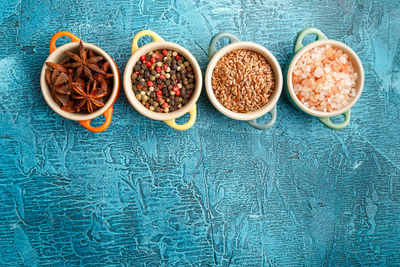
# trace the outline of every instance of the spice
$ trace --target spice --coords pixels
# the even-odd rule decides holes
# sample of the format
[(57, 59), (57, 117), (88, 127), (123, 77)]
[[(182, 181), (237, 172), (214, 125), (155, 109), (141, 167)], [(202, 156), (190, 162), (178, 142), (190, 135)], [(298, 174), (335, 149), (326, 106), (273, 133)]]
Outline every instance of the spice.
[(71, 51), (64, 51), (67, 56), (67, 60), (59, 64), (52, 62), (46, 62), (46, 65), (50, 67), (45, 71), (46, 82), (50, 88), (50, 92), (53, 98), (62, 109), (69, 112), (74, 112), (91, 113), (104, 106), (109, 97), (113, 82), (111, 78), (113, 77), (113, 73), (106, 73), (109, 69), (110, 63), (101, 56), (96, 55), (94, 51), (85, 49), (81, 40), (77, 54)]
[[(193, 68), (187, 60), (181, 55), (174, 51), (164, 49), (162, 50), (153, 51), (141, 56), (139, 61), (135, 65), (131, 76), (132, 84), (132, 88), (138, 101), (151, 111), (169, 113), (181, 108), (188, 103), (195, 89), (195, 77)], [(182, 66), (179, 70), (178, 71), (178, 66)]]
[(340, 49), (329, 45), (316, 47), (304, 53), (296, 63), (293, 71), (292, 78), (293, 88), (297, 98), (306, 106), (314, 110), (325, 112), (331, 112), (346, 107), (356, 95), (356, 84), (357, 74), (347, 54)]
[(235, 112), (244, 113), (254, 111), (259, 109), (267, 103), (275, 85), (273, 72), (269, 63), (263, 56), (255, 52), (243, 49), (238, 49), (230, 52), (223, 56), (217, 63), (213, 71), (212, 80), (212, 85), (214, 93), (219, 102), (226, 108)]

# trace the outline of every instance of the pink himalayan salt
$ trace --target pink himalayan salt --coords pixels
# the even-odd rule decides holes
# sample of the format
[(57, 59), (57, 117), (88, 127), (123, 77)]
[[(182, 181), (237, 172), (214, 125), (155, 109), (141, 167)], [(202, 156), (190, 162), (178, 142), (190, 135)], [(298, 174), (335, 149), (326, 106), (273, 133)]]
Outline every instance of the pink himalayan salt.
[(296, 63), (292, 75), (293, 88), (297, 97), (306, 107), (323, 112), (331, 112), (340, 109), (349, 105), (352, 100), (356, 95), (356, 87), (357, 74), (353, 66), (346, 53), (340, 49), (329, 45), (316, 47), (304, 53)]

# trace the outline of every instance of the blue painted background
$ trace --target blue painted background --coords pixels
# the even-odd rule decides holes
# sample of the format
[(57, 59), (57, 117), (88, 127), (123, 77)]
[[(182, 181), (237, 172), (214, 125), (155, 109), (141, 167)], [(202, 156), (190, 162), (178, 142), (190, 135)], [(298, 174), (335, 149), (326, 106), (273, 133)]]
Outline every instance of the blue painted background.
[[(65, 265), (184, 266), (243, 266), (400, 265), (400, 117), (400, 1), (309, 1), (208, 1), (200, 0), (152, 1), (99, 1), (93, 0), (67, 1), (8, 1), (1, 2), (0, 57), (0, 265), (56, 266)], [(208, 62), (207, 55), (209, 40), (219, 31), (228, 31), (241, 39), (259, 43), (272, 51), (283, 68), (292, 54), (293, 42), (299, 30), (312, 26), (319, 28), (330, 38), (345, 42), (358, 53), (364, 65), (366, 77), (365, 90), (353, 110), (350, 125), (343, 131), (331, 131), (315, 119), (295, 110), (283, 95), (278, 103), (278, 120), (273, 128), (265, 132), (256, 130), (243, 123), (229, 119), (214, 109), (203, 92), (198, 103), (198, 120), (193, 128), (185, 132), (174, 131), (162, 122), (152, 121), (138, 114), (129, 104), (123, 92), (117, 100), (111, 127), (103, 134), (93, 134), (83, 129), (79, 124), (56, 115), (46, 104), (40, 92), (39, 76), (42, 65), (48, 54), (49, 40), (54, 33), (61, 30), (71, 31), (84, 40), (100, 46), (112, 56), (122, 72), (130, 54), (130, 43), (135, 33), (143, 29), (156, 30), (165, 40), (178, 43), (191, 51), (205, 71)]]

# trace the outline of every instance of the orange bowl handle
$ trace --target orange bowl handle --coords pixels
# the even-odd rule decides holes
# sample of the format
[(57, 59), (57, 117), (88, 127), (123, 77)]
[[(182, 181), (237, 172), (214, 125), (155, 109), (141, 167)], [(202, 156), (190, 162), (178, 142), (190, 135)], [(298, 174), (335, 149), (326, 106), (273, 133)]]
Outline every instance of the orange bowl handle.
[(70, 38), (72, 42), (79, 42), (80, 40), (78, 37), (71, 33), (66, 31), (60, 31), (53, 35), (50, 41), (49, 54), (50, 54), (57, 48), (55, 44), (57, 39), (61, 37), (68, 37)]
[(102, 126), (94, 127), (90, 126), (91, 120), (79, 121), (80, 124), (87, 129), (92, 132), (96, 132), (97, 133), (105, 131), (109, 126), (111, 122), (112, 118), (113, 110), (113, 106), (110, 107), (110, 108), (105, 111), (102, 115), (104, 115), (105, 119), (105, 121)]

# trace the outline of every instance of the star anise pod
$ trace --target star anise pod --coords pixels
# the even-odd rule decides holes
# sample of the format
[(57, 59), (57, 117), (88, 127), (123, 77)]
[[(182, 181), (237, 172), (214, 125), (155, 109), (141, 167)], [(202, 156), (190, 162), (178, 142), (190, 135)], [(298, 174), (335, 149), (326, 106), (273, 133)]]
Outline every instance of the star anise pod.
[(74, 102), (72, 101), (68, 101), (68, 102), (60, 108), (63, 110), (69, 112), (76, 112), (76, 109), (74, 107)]
[(67, 69), (63, 66), (60, 64), (55, 63), (51, 62), (46, 62), (46, 64), (52, 68), (52, 69), (57, 70), (64, 73), (67, 73)]
[(55, 70), (53, 71), (46, 69), (45, 75), (47, 83), (51, 89), (58, 93), (59, 94), (69, 95), (71, 93), (71, 89), (68, 85), (68, 76), (65, 72), (61, 72), (57, 69), (53, 69)]
[(65, 68), (66, 67), (76, 68), (76, 76), (78, 77), (82, 74), (82, 70), (83, 72), (90, 81), (93, 81), (93, 77), (92, 72), (93, 71), (104, 74), (106, 74), (96, 63), (104, 59), (100, 56), (95, 56), (94, 53), (90, 53), (94, 55), (88, 58), (87, 59), (87, 54), (88, 50), (86, 50), (83, 46), (82, 40), (81, 42), (80, 40), (79, 49), (79, 53), (73, 53), (69, 51), (65, 51), (65, 52), (71, 59), (75, 61), (76, 62), (64, 64)]
[(106, 96), (108, 93), (100, 88), (97, 88), (97, 82), (95, 79), (91, 84), (87, 83), (85, 92), (85, 85), (82, 83), (76, 82), (72, 83), (74, 89), (77, 94), (74, 98), (74, 99), (81, 100), (77, 103), (76, 103), (75, 107), (78, 112), (82, 110), (86, 103), (86, 108), (89, 113), (92, 113), (96, 107), (103, 107), (104, 103), (102, 98)]

